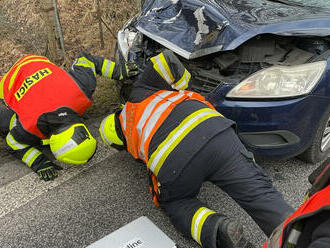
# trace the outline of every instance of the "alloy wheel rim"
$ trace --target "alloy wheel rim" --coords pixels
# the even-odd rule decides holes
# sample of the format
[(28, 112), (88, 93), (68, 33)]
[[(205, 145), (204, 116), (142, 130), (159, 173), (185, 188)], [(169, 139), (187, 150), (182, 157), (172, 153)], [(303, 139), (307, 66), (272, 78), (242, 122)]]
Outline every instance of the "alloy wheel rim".
[(326, 125), (323, 135), (321, 142), (321, 151), (324, 152), (328, 149), (330, 148), (330, 118), (329, 118)]

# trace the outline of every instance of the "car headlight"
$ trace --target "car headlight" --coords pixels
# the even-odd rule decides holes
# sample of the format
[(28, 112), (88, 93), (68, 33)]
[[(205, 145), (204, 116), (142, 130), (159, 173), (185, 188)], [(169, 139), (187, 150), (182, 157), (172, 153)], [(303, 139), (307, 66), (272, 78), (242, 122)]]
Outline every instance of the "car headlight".
[(254, 73), (232, 89), (227, 95), (227, 97), (234, 98), (283, 98), (297, 96), (306, 94), (310, 92), (319, 80), (325, 70), (327, 65), (327, 61), (321, 61), (302, 65), (292, 66), (274, 66)]

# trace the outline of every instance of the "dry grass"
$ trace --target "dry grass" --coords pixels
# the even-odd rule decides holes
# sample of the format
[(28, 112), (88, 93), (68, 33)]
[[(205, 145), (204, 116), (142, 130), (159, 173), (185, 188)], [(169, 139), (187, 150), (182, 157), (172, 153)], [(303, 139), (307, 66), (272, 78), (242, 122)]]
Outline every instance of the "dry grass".
[[(3, 21), (2, 29), (6, 29), (6, 34), (2, 39), (0, 54), (4, 57), (10, 57), (13, 61), (21, 56), (30, 53), (44, 55), (45, 50), (46, 38), (45, 30), (39, 7), (39, 0), (1, 0), (0, 12), (0, 24), (2, 24), (1, 20), (1, 16), (5, 16), (6, 20)], [(94, 54), (110, 57), (115, 41), (113, 36), (103, 24), (105, 46), (102, 50), (100, 46), (98, 20), (94, 0), (57, 0), (58, 6), (66, 50), (69, 58), (73, 59), (81, 50), (86, 50)], [(137, 12), (134, 6), (135, 0), (99, 0), (102, 13), (102, 17), (115, 35), (121, 26), (131, 17)], [(8, 69), (1, 65), (0, 72), (6, 71)], [(10, 44), (9, 48), (7, 44)]]
[[(111, 58), (112, 56), (114, 45), (116, 41), (111, 33), (116, 33), (127, 20), (136, 13), (135, 4), (135, 0), (99, 0), (102, 13), (102, 17), (112, 31), (110, 32), (103, 24), (103, 29), (105, 46), (102, 49), (99, 37), (99, 29), (96, 8), (94, 4), (94, 0), (57, 0), (60, 18), (68, 61), (73, 61), (80, 51), (84, 50), (93, 54)], [(22, 56), (29, 54), (45, 55), (46, 47), (46, 34), (39, 7), (39, 0), (1, 0), (0, 13), (0, 31), (2, 34), (0, 46), (0, 76), (7, 71), (14, 62)], [(101, 114), (116, 104), (116, 95), (115, 88), (112, 83), (99, 77), (98, 82), (98, 87), (94, 96), (95, 103), (91, 110), (88, 112), (91, 117), (95, 114)], [(69, 68), (70, 64), (64, 66)]]

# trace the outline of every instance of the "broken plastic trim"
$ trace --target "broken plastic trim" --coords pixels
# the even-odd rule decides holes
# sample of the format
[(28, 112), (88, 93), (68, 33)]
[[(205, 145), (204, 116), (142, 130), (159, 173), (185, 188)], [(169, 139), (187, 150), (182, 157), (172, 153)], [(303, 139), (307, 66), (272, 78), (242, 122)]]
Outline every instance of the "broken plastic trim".
[(143, 34), (151, 39), (155, 40), (156, 41), (167, 48), (178, 54), (186, 59), (192, 59), (197, 58), (203, 56), (221, 51), (223, 47), (223, 45), (216, 46), (209, 48), (201, 49), (192, 53), (187, 51), (183, 49), (171, 42), (159, 36), (153, 34), (138, 26), (137, 29)]

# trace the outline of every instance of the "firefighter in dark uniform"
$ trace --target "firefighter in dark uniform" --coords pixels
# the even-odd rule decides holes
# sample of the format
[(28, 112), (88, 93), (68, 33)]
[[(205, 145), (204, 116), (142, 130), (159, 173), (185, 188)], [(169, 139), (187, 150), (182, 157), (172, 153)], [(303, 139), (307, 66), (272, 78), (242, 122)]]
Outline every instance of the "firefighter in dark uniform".
[(146, 164), (150, 174), (152, 185), (151, 190), (154, 195), (154, 202), (164, 209), (177, 229), (187, 236), (191, 237), (204, 248), (249, 247), (248, 242), (244, 239), (242, 225), (211, 209), (204, 203), (196, 199), (203, 182), (209, 181), (217, 185), (226, 192), (247, 212), (268, 236), (293, 210), (284, 200), (281, 195), (273, 186), (270, 180), (255, 162), (251, 153), (247, 151), (234, 131), (234, 122), (224, 117), (209, 103), (201, 95), (187, 90), (191, 82), (191, 76), (172, 52), (166, 50), (156, 56), (151, 58), (144, 71), (134, 85), (128, 101), (122, 110), (110, 115), (103, 120), (100, 126), (100, 134), (105, 143), (119, 149), (127, 149), (135, 159), (142, 161)]
[(26, 164), (44, 180), (51, 180), (57, 177), (57, 170), (62, 168), (55, 164), (37, 148), (42, 144), (48, 145), (57, 160), (73, 164), (82, 164), (87, 162), (95, 152), (96, 146), (96, 141), (83, 123), (80, 117), (92, 103), (92, 95), (96, 86), (96, 74), (105, 76), (111, 79), (121, 79), (134, 72), (128, 70), (126, 66), (120, 66), (109, 60), (82, 52), (68, 72), (50, 62), (46, 57), (35, 55), (27, 55), (18, 60), (5, 75), (0, 78), (0, 97), (4, 103), (0, 105), (0, 132), (5, 141), (8, 151)]
[(309, 176), (309, 180), (312, 186), (307, 194), (306, 201), (288, 218), (279, 226), (274, 231), (271, 236), (264, 245), (263, 248), (329, 248), (330, 246), (330, 158), (328, 158)]

